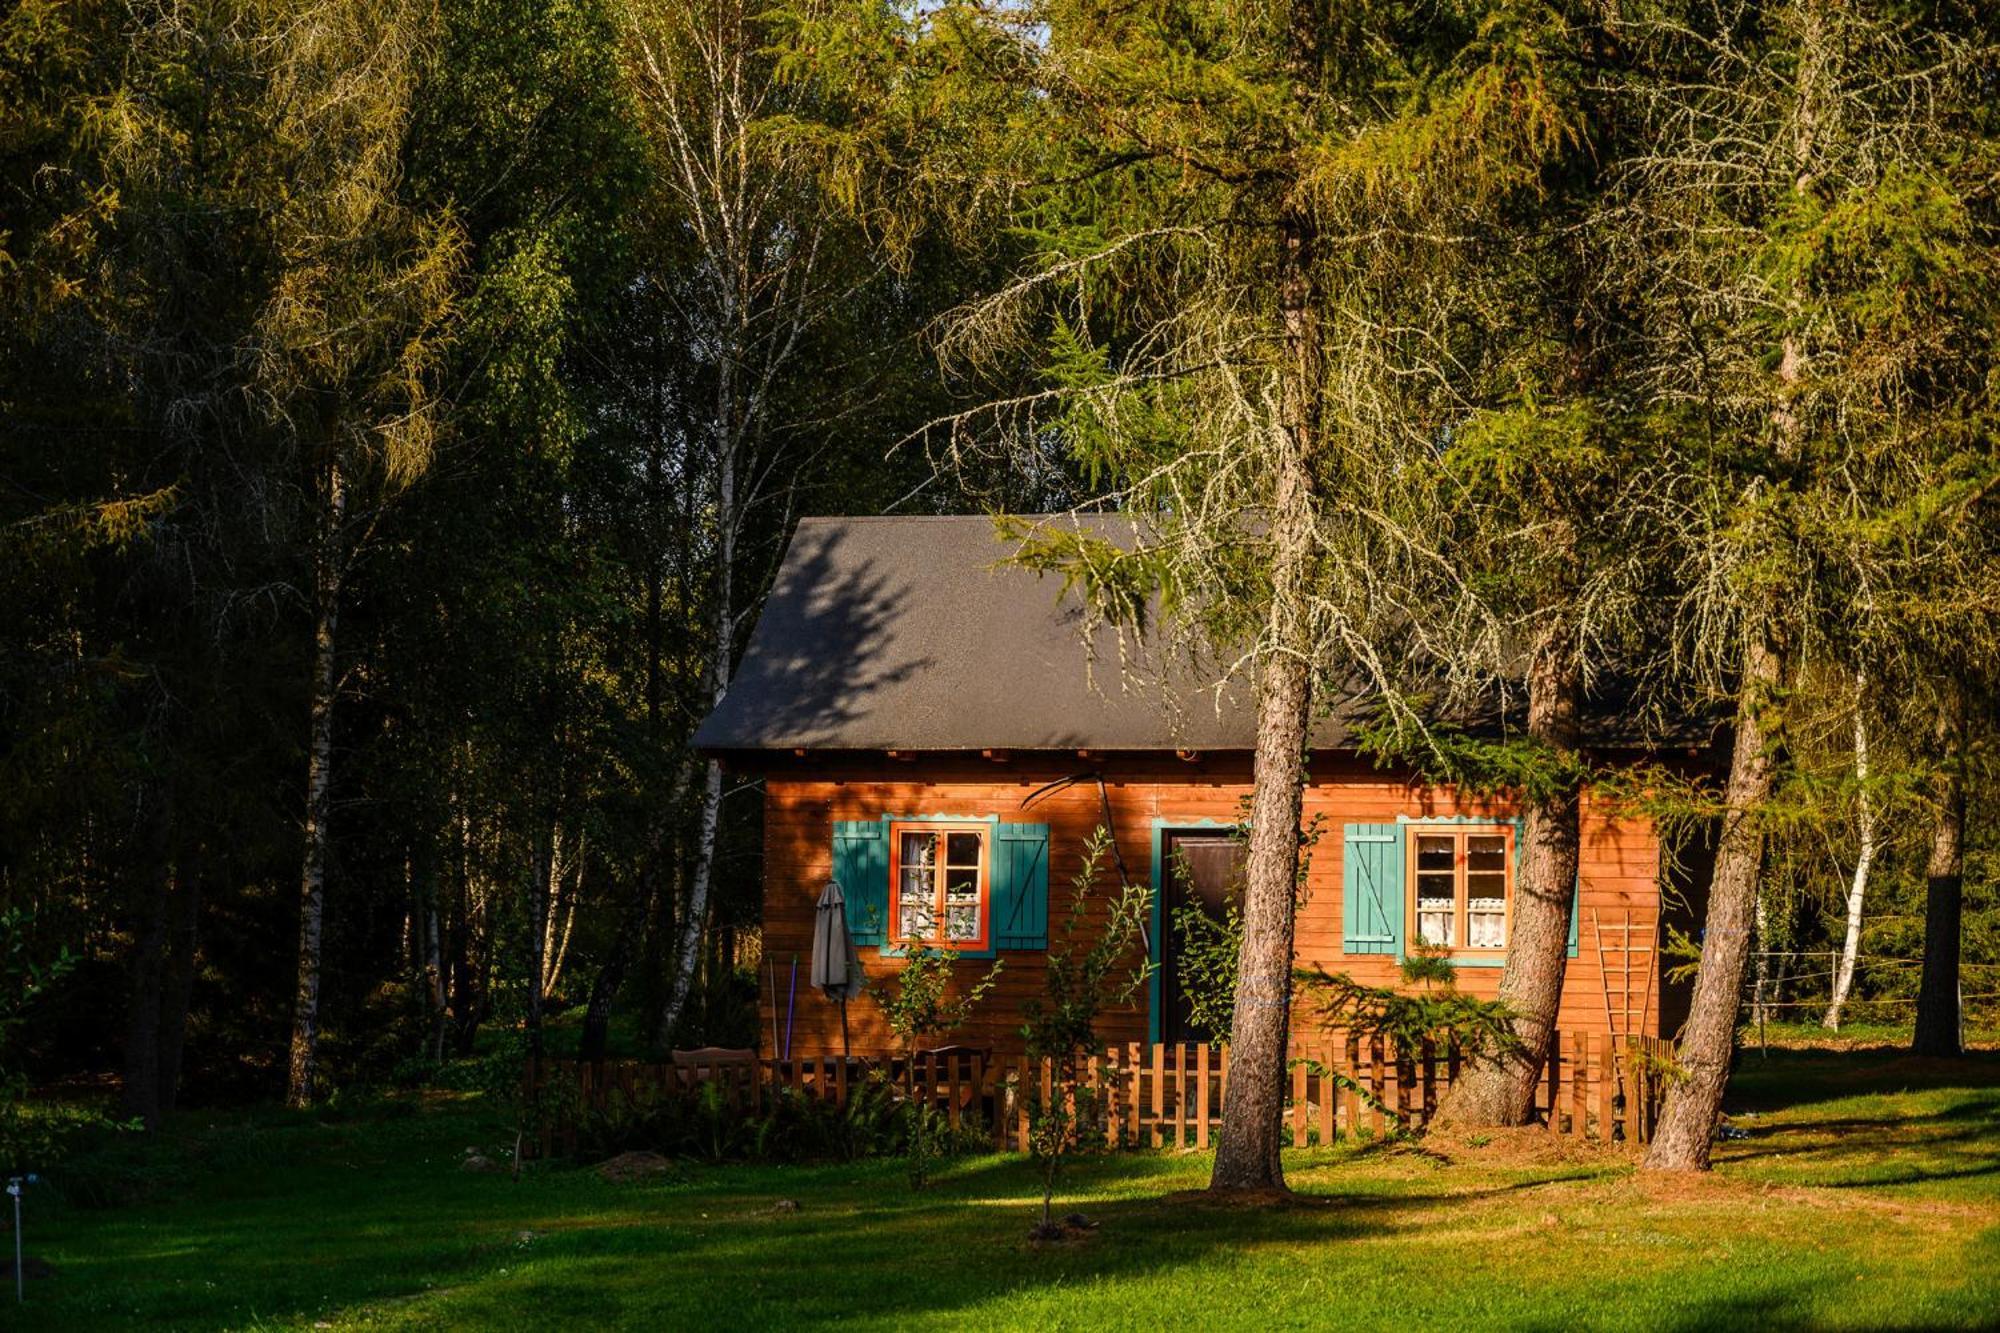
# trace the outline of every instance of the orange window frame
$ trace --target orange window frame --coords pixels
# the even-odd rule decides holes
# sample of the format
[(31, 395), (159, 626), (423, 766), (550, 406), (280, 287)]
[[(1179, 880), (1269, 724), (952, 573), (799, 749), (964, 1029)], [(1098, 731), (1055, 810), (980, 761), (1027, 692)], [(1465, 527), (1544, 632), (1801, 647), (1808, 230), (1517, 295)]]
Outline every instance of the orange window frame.
[[(1407, 826), (1405, 853), (1406, 874), (1405, 905), (1408, 938), (1413, 942), (1421, 936), (1418, 888), (1420, 837), (1445, 837), (1453, 839), (1453, 925), (1456, 942), (1448, 946), (1450, 954), (1489, 957), (1503, 956), (1512, 940), (1512, 917), (1517, 888), (1515, 826), (1508, 823), (1480, 824), (1432, 824), (1412, 823)], [(1502, 946), (1471, 947), (1468, 877), (1468, 839), (1480, 836), (1500, 836), (1504, 843), (1504, 917)]]
[[(991, 824), (914, 820), (891, 823), (889, 831), (889, 938), (897, 947), (912, 946), (975, 952), (989, 949), (991, 937)], [(935, 936), (927, 938), (903, 934), (903, 884), (902, 845), (905, 833), (938, 834), (940, 853), (932, 868), (931, 906), (936, 927)], [(946, 894), (950, 834), (975, 835), (979, 841), (977, 896), (977, 938), (953, 941), (947, 937), (949, 924)]]

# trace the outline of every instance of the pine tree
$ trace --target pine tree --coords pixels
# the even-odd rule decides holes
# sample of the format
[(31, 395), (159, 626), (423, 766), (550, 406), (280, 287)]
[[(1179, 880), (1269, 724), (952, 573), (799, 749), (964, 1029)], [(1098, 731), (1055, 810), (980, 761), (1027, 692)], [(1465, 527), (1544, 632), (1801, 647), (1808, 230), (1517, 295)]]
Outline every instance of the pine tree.
[(929, 437), (934, 456), (954, 466), (988, 448), (1033, 461), (1051, 436), (1062, 440), (1113, 506), (1133, 516), (1129, 540), (1111, 540), (1056, 524), (1025, 530), (1024, 562), (1063, 572), (1097, 614), (1125, 624), (1157, 615), (1162, 643), (1218, 684), (1253, 675), (1258, 732), (1231, 1080), (1213, 1186), (1231, 1191), (1282, 1188), (1278, 1118), (1286, 1068), (1304, 764), (1315, 709), (1356, 676), (1390, 677), (1373, 652), (1384, 566), (1404, 559), (1397, 530), (1376, 521), (1373, 493), (1388, 460), (1430, 449), (1452, 414), (1451, 326), (1460, 314), (1461, 247), (1503, 201), (1535, 190), (1543, 162), (1573, 137), (1547, 85), (1539, 49), (1550, 14), (1536, 5), (1105, 4), (1061, 0), (1040, 4), (951, 5), (903, 19), (877, 8), (806, 11), (795, 46), (820, 68), (846, 68), (860, 113), (805, 135), (849, 181), (863, 216), (881, 216), (890, 197), (942, 212), (963, 242), (997, 249), (1004, 234), (1030, 243), (1010, 283), (968, 306), (943, 339), (946, 364), (974, 382), (1024, 358), (1040, 363), (1043, 383), (950, 417)]
[[(1640, 379), (1685, 477), (1677, 627), (1691, 678), (1732, 700), (1735, 732), (1699, 970), (1676, 1081), (1646, 1161), (1654, 1168), (1705, 1169), (1726, 1084), (1772, 803), (1787, 781), (1787, 736), (1801, 703), (1791, 693), (1804, 666), (1849, 644), (1894, 645), (1905, 595), (1965, 569), (1963, 532), (1993, 463), (1976, 424), (1990, 413), (1991, 255), (1981, 177), (1966, 164), (1991, 156), (1979, 127), (1981, 46), (1972, 10), (1915, 17), (1816, 0), (1628, 9), (1617, 31), (1635, 53), (1628, 98), (1648, 147), (1622, 165), (1626, 205), (1606, 267), (1637, 279), (1647, 342)], [(1959, 615), (1956, 633), (1982, 633), (1981, 619)]]

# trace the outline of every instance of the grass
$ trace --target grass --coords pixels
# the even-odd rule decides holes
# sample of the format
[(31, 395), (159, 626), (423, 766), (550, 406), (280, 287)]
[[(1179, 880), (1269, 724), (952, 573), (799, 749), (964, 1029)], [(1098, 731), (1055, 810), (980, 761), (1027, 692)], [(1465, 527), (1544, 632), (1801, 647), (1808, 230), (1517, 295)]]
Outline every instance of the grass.
[(912, 1195), (898, 1163), (688, 1168), (672, 1179), (610, 1185), (584, 1169), (542, 1168), (518, 1182), (456, 1169), (465, 1146), (493, 1137), (474, 1102), (336, 1118), (264, 1112), (226, 1119), (183, 1118), (162, 1147), (93, 1165), (116, 1182), (148, 1171), (155, 1199), (112, 1209), (31, 1199), (30, 1244), (58, 1273), (32, 1286), (25, 1327), (329, 1328), (789, 1326), (814, 1323), (1077, 1327), (1387, 1325), (1551, 1327), (1977, 1327), (2000, 1323), (2000, 1055), (1921, 1063), (1890, 1052), (1793, 1051), (1746, 1057), (1731, 1103), (1749, 1138), (1724, 1144), (1712, 1179), (1643, 1177), (1617, 1152), (1554, 1146), (1532, 1131), (1474, 1141), (1300, 1151), (1286, 1161), (1302, 1203), (1288, 1208), (1218, 1207), (1184, 1194), (1206, 1183), (1206, 1156), (1137, 1155), (1086, 1162), (1069, 1177), (1065, 1196), (1101, 1226), (1084, 1239), (1043, 1247), (1027, 1241), (1037, 1190), (1028, 1164), (1001, 1156), (958, 1160), (929, 1192)]

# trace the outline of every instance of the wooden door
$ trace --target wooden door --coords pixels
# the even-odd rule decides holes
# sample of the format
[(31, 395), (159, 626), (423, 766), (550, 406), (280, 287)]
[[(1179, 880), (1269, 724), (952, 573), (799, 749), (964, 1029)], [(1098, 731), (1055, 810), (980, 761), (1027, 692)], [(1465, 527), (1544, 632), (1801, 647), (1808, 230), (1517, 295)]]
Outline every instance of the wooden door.
[(1224, 831), (1169, 831), (1163, 839), (1163, 873), (1161, 961), (1161, 1041), (1168, 1043), (1225, 1041), (1228, 1033), (1212, 1033), (1194, 1021), (1183, 982), (1180, 954), (1183, 939), (1175, 924), (1179, 911), (1193, 905), (1213, 920), (1221, 920), (1227, 902), (1241, 902), (1247, 845)]

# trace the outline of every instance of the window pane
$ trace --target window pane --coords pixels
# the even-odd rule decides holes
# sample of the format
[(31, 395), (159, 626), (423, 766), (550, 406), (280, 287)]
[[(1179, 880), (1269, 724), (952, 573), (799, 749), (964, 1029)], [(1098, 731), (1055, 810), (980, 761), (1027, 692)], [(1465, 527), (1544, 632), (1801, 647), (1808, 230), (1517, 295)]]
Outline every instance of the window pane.
[(947, 835), (947, 864), (956, 867), (977, 867), (980, 859), (981, 836), (975, 833), (954, 832)]
[(1504, 898), (1474, 898), (1469, 900), (1468, 923), (1468, 946), (1475, 948), (1505, 948), (1506, 915)]
[(1420, 873), (1417, 878), (1417, 894), (1420, 902), (1435, 899), (1441, 900), (1446, 904), (1451, 903), (1454, 897), (1454, 877), (1450, 874)]
[(938, 931), (935, 867), (943, 836), (932, 831), (904, 830), (899, 834), (898, 847), (900, 866), (898, 933), (901, 938), (913, 940), (936, 939)]
[(1506, 891), (1506, 878), (1505, 874), (1475, 873), (1467, 876), (1468, 898), (1481, 898), (1504, 899)]
[(913, 868), (927, 868), (935, 864), (939, 835), (932, 832), (906, 831), (901, 834), (900, 858), (903, 868), (907, 871)]
[(948, 939), (953, 942), (969, 942), (978, 939), (978, 911), (976, 905), (953, 905), (947, 908), (948, 918)]
[(1433, 945), (1451, 947), (1456, 945), (1455, 876), (1452, 870), (1455, 850), (1453, 838), (1419, 836), (1419, 872), (1417, 876), (1418, 932), (1425, 941)]
[(1506, 838), (1502, 835), (1470, 835), (1467, 839), (1467, 861), (1469, 870), (1504, 873), (1506, 866)]
[(907, 939), (924, 939), (931, 937), (935, 913), (934, 905), (926, 898), (910, 892), (906, 886), (900, 907), (900, 937)]
[(950, 903), (977, 902), (979, 877), (977, 869), (961, 869), (953, 868), (946, 871), (947, 898)]
[(1430, 944), (1449, 947), (1455, 946), (1455, 916), (1448, 899), (1441, 906), (1433, 903), (1420, 903), (1418, 918), (1418, 931), (1424, 941)]

